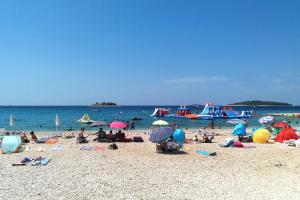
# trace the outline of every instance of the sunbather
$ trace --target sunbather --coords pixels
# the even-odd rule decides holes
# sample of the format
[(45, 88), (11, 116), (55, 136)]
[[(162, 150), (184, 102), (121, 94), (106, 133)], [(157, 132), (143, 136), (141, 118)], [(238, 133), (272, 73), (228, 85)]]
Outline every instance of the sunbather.
[(26, 132), (22, 132), (21, 134), (20, 132), (20, 135), (22, 143), (29, 143), (30, 142), (27, 137), (25, 133)]
[(66, 139), (72, 138), (76, 137), (75, 136), (73, 132), (68, 132), (64, 133), (63, 137)]
[(175, 140), (174, 139), (172, 135), (169, 140), (167, 142), (167, 150), (170, 151), (177, 150), (178, 149), (178, 145), (177, 145)]
[(194, 141), (197, 142), (199, 141), (198, 136), (196, 134), (194, 137)]
[(212, 141), (214, 138), (214, 136), (210, 136), (209, 138), (206, 134), (204, 134), (202, 140), (203, 143), (212, 143)]
[(77, 142), (80, 143), (88, 143), (87, 138), (87, 136), (88, 138), (90, 134), (89, 133), (86, 137), (84, 134), (84, 128), (81, 128), (81, 130), (77, 139)]
[(35, 135), (34, 131), (31, 131), (30, 133), (32, 142), (33, 141), (37, 141), (38, 140), (36, 135)]
[(102, 128), (100, 128), (100, 129), (97, 133), (97, 138), (94, 139), (94, 141), (102, 142), (107, 141), (107, 136), (105, 130), (104, 132)]
[(108, 135), (107, 133), (107, 140), (110, 141), (114, 141), (114, 136), (112, 131), (111, 129)]

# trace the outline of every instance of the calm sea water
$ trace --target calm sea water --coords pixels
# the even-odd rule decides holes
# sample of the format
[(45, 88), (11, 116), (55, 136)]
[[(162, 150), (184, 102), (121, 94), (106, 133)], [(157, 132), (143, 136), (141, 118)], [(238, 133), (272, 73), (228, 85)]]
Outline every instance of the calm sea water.
[[(148, 129), (153, 121), (158, 120), (149, 116), (153, 113), (155, 106), (131, 106), (105, 107), (99, 108), (99, 112), (92, 111), (95, 109), (87, 106), (2, 106), (0, 109), (0, 128), (4, 128), (7, 130), (24, 130), (28, 131), (30, 130), (43, 131), (56, 130), (55, 123), (55, 117), (57, 113), (60, 118), (61, 124), (58, 130), (65, 130), (71, 128), (77, 130), (85, 126), (76, 121), (81, 118), (83, 114), (89, 114), (93, 120), (100, 120), (111, 121), (115, 118), (126, 121), (136, 117), (142, 118), (142, 120), (136, 123), (136, 129)], [(258, 114), (273, 113), (277, 113), (300, 112), (300, 106), (284, 107), (279, 107), (270, 106), (266, 107), (256, 107), (255, 109)], [(176, 118), (165, 118), (163, 119), (170, 122), (175, 121), (180, 126), (184, 128), (187, 127), (191, 128), (207, 126), (209, 122), (204, 120), (174, 119)], [(11, 113), (16, 119), (14, 128), (9, 126), (9, 120)], [(255, 117), (249, 120), (249, 126), (254, 126), (258, 125), (257, 121), (259, 117)], [(238, 111), (245, 110), (252, 110), (254, 107), (237, 107), (233, 109)], [(190, 107), (193, 112), (201, 112), (204, 107)], [(218, 120), (214, 123), (218, 126), (225, 126), (225, 120)], [(171, 108), (171, 113), (175, 113), (178, 106), (162, 106), (165, 107)], [(296, 119), (293, 123), (300, 123)]]

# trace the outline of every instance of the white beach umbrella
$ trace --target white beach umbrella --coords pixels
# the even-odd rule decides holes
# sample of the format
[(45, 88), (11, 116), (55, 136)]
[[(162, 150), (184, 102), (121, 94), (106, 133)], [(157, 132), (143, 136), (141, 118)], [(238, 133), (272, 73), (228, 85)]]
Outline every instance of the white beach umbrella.
[(60, 126), (60, 119), (58, 114), (56, 114), (55, 122), (55, 126), (58, 127)]
[(13, 127), (15, 123), (15, 118), (14, 120), (13, 114), (11, 114), (10, 119), (10, 126)]

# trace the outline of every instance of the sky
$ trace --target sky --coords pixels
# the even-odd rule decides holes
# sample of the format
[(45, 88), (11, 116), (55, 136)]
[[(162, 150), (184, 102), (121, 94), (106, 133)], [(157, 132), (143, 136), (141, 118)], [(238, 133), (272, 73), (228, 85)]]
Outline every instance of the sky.
[(1, 0), (0, 5), (0, 105), (88, 105), (98, 101), (111, 101), (123, 105), (152, 105), (203, 104), (208, 101), (223, 104), (247, 100), (265, 100), (284, 101), (300, 106), (300, 1), (296, 0), (130, 0), (26, 0)]

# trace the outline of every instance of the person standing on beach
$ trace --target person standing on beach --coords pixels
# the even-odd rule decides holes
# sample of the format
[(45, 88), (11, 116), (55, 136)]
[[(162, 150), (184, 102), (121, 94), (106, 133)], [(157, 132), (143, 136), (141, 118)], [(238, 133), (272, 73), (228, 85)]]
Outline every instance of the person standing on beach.
[(135, 123), (132, 119), (129, 124), (130, 130), (135, 130)]

